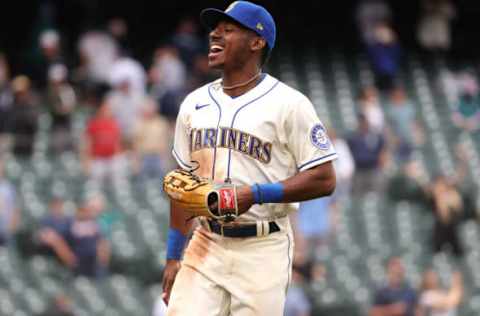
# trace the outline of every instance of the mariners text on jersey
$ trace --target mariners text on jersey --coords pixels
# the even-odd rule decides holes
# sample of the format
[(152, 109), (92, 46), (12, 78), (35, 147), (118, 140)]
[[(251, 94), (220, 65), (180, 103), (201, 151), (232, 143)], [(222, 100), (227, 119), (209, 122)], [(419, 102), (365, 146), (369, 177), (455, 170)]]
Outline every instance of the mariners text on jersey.
[(205, 148), (212, 148), (216, 147), (231, 149), (249, 156), (263, 163), (267, 164), (271, 161), (272, 143), (263, 140), (251, 134), (233, 128), (223, 127), (219, 127), (217, 136), (217, 128), (210, 128), (192, 129), (190, 133), (190, 149), (192, 153)]

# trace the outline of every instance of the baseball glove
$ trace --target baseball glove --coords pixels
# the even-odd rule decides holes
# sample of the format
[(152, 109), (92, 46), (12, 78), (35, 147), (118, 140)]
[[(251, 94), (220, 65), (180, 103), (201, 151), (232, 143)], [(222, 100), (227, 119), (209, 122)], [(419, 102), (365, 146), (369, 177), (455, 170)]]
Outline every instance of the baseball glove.
[(199, 216), (204, 216), (228, 222), (233, 221), (238, 215), (238, 210), (236, 190), (236, 185), (226, 183), (220, 184), (215, 184), (208, 179), (196, 175), (189, 171), (181, 169), (175, 169), (166, 175), (163, 182), (163, 188), (173, 203), (194, 217)]

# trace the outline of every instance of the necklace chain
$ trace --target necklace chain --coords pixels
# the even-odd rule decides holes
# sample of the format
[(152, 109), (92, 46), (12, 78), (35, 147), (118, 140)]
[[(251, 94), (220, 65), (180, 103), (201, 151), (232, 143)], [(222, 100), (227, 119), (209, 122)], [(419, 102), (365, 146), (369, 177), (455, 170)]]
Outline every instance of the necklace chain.
[(238, 84), (230, 86), (224, 86), (223, 83), (223, 79), (221, 83), (223, 89), (226, 90), (230, 90), (245, 86), (249, 84), (255, 80), (260, 76), (261, 72), (259, 72), (256, 74), (251, 78), (245, 82)]

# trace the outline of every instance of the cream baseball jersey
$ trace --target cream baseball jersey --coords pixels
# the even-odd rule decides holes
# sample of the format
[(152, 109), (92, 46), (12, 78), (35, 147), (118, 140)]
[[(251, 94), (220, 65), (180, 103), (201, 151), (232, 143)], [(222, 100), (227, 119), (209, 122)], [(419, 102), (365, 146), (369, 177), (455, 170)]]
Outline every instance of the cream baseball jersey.
[[(179, 165), (185, 169), (192, 169), (198, 166), (196, 173), (201, 176), (207, 177), (217, 182), (229, 181), (239, 185), (252, 185), (256, 183), (268, 183), (281, 181), (302, 171), (337, 158), (337, 155), (323, 125), (319, 119), (311, 103), (305, 95), (265, 73), (258, 85), (244, 94), (233, 98), (223, 92), (220, 79), (201, 87), (189, 94), (181, 105), (177, 119), (174, 143), (172, 152)], [(254, 205), (250, 210), (239, 217), (237, 221), (272, 220), (286, 215), (291, 211), (297, 209), (297, 203), (272, 204)]]

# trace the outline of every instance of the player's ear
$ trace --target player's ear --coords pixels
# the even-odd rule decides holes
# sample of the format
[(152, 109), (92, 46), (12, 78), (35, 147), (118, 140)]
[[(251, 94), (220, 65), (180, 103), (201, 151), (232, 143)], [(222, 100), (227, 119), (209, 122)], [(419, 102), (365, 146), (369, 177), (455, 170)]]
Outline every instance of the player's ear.
[(254, 37), (251, 43), (251, 50), (254, 51), (260, 51), (266, 46), (266, 42), (264, 38), (257, 36), (255, 37)]

